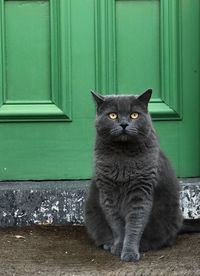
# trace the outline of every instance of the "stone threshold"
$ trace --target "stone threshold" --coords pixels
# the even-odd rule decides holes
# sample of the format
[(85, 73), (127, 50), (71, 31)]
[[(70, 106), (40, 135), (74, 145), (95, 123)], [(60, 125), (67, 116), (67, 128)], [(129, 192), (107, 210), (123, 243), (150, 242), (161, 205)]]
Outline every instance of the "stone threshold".
[[(81, 180), (79, 181), (75, 180), (73, 181), (4, 181), (0, 182), (0, 227), (17, 226), (24, 226), (37, 224), (42, 225), (52, 225), (79, 224), (84, 224), (84, 204), (87, 192), (91, 180)], [(185, 218), (195, 219), (200, 217), (200, 178), (185, 178), (183, 179), (179, 179), (180, 183), (180, 202), (182, 211)]]

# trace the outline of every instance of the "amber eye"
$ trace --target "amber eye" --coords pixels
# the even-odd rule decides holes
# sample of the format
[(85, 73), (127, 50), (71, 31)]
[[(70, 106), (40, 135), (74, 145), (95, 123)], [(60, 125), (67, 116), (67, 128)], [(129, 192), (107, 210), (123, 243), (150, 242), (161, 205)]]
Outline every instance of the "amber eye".
[(113, 120), (117, 119), (117, 117), (118, 117), (116, 113), (113, 112), (108, 114), (109, 118)]
[(137, 119), (139, 115), (137, 112), (134, 112), (129, 116), (133, 119)]

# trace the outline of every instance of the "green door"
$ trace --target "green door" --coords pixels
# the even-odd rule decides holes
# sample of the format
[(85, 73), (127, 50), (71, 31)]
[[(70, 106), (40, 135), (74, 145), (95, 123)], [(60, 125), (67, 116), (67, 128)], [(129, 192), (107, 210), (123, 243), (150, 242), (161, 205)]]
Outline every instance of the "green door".
[(200, 172), (200, 115), (199, 109), (199, 40), (200, 4), (198, 0), (72, 0), (0, 0), (0, 146), (0, 180), (83, 179), (89, 179), (92, 173), (92, 151), (95, 137), (94, 124), (95, 109), (90, 94), (90, 89), (95, 89), (103, 94), (112, 93), (139, 93), (150, 87), (155, 91), (150, 105), (150, 109), (162, 146), (172, 161), (178, 176), (198, 176)]

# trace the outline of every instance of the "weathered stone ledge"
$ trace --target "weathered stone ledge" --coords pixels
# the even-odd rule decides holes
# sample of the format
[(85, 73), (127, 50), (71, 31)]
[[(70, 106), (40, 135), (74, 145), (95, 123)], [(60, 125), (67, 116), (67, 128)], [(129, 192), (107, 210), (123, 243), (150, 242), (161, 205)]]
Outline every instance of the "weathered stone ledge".
[[(56, 225), (63, 224), (82, 224), (84, 221), (84, 204), (86, 195), (90, 182), (89, 180), (85, 180), (81, 181), (19, 181), (15, 182), (11, 181), (0, 182), (0, 227), (15, 226), (22, 226), (36, 224), (52, 224)], [(185, 218), (200, 218), (200, 178), (188, 178), (186, 179), (180, 179), (180, 188), (181, 186), (180, 194), (181, 208)]]

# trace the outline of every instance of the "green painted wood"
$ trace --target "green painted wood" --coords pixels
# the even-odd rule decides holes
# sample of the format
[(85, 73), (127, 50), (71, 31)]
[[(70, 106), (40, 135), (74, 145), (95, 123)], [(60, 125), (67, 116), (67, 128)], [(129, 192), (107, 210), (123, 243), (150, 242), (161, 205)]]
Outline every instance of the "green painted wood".
[[(154, 97), (151, 101), (150, 108), (152, 115), (155, 120), (174, 120), (181, 119), (182, 114), (181, 109), (182, 100), (181, 89), (181, 45), (180, 41), (181, 37), (181, 27), (180, 2), (167, 0), (141, 1), (119, 1), (95, 0), (95, 10), (96, 20), (95, 24), (96, 42), (96, 90), (103, 91), (103, 93), (126, 93), (142, 91), (151, 86), (154, 91)], [(125, 31), (130, 29), (131, 32)]]
[[(0, 0), (0, 111), (0, 180), (33, 180), (56, 179), (89, 179), (92, 174), (92, 153), (95, 136), (94, 122), (95, 110), (90, 93), (91, 88), (103, 93), (137, 93), (152, 85), (155, 91), (150, 106), (150, 110), (154, 119), (154, 124), (159, 136), (161, 145), (173, 163), (177, 176), (200, 176), (200, 133), (199, 84), (200, 14), (200, 2), (196, 0), (173, 0), (84, 0), (84, 5), (82, 0), (10, 1)], [(17, 27), (20, 20), (24, 22), (22, 28)], [(31, 63), (30, 72), (26, 67), (29, 62)], [(22, 49), (26, 56), (26, 60), (23, 59)], [(36, 14), (39, 23), (35, 23)], [(149, 61), (145, 67), (145, 58)], [(41, 23), (41, 28), (34, 29)], [(16, 89), (12, 86), (16, 82)], [(13, 31), (18, 29), (18, 34)], [(152, 71), (148, 74), (151, 67)]]
[[(119, 94), (122, 91), (130, 91), (134, 89), (136, 91), (141, 91), (150, 86), (150, 83), (154, 93), (154, 97), (159, 98), (161, 89), (160, 66), (160, 42), (160, 20), (159, 15), (160, 9), (160, 5), (159, 1), (117, 1), (115, 6), (116, 10), (115, 14), (116, 28), (116, 70), (117, 72), (116, 77), (117, 85), (116, 89)], [(132, 36), (130, 32), (126, 32), (123, 30), (131, 30)], [(142, 53), (137, 55), (134, 53)], [(145, 16), (143, 15), (145, 10)]]
[[(62, 91), (65, 95), (57, 97), (58, 106), (65, 104), (69, 98), (67, 89), (71, 86), (71, 91), (73, 102), (71, 99), (71, 113), (73, 120), (72, 122), (59, 122), (60, 117), (56, 115), (52, 118), (58, 122), (43, 122), (49, 116), (49, 109), (48, 104), (37, 104), (39, 115), (35, 114), (32, 117), (33, 107), (31, 106), (31, 113), (27, 118), (27, 110), (30, 104), (25, 104), (23, 110), (17, 101), (9, 110), (9, 104), (2, 105), (13, 113), (17, 108), (20, 113), (24, 113), (26, 122), (21, 122), (21, 118), (15, 114), (10, 118), (17, 122), (8, 122), (2, 118), (2, 122), (0, 125), (0, 140), (2, 146), (0, 150), (0, 179), (85, 179), (91, 177), (92, 165), (92, 153), (94, 134), (93, 122), (94, 118), (94, 106), (91, 97), (90, 91), (94, 86), (94, 42), (93, 38), (94, 20), (94, 15), (90, 13), (93, 8), (90, 0), (84, 1), (84, 6), (81, 1), (51, 1), (52, 5), (59, 3), (60, 8), (58, 12), (62, 17), (59, 24), (62, 24), (62, 46), (61, 53), (65, 54), (64, 60), (62, 60), (61, 67), (54, 71), (58, 75)], [(71, 59), (72, 67), (68, 72), (70, 64), (67, 62)], [(67, 58), (71, 50), (73, 58)], [(40, 120), (41, 112), (46, 112), (47, 114), (43, 114)], [(58, 91), (55, 89), (54, 93), (57, 95)], [(61, 76), (66, 79), (60, 80)], [(71, 36), (71, 43), (68, 38)], [(67, 79), (70, 78), (70, 85)], [(79, 24), (77, 21), (77, 16), (79, 19)], [(31, 122), (32, 119), (37, 122)], [(52, 121), (51, 117), (48, 121)], [(45, 105), (48, 110), (45, 110)], [(33, 1), (38, 3), (40, 1)]]
[(25, 100), (34, 101), (47, 101), (50, 97), (50, 59), (49, 61), (50, 52), (49, 41), (50, 43), (49, 24), (49, 2), (45, 1), (40, 3), (34, 2), (30, 4), (22, 1), (5, 1), (5, 8), (4, 18), (5, 26), (5, 38), (6, 52), (5, 56), (6, 62), (6, 68), (4, 69), (6, 74), (7, 87), (6, 100), (13, 101), (19, 100), (23, 102)]
[(10, 1), (0, 0), (1, 10), (0, 31), (0, 65), (3, 69), (0, 77), (2, 85), (0, 92), (1, 96), (0, 101), (0, 121), (71, 121), (71, 49), (70, 0), (66, 1), (61, 0), (29, 1)]

